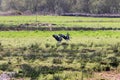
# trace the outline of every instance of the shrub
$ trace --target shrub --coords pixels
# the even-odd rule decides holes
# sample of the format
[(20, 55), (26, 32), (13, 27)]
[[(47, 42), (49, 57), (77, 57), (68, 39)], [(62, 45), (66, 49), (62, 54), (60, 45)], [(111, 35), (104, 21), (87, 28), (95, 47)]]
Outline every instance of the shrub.
[(73, 63), (74, 59), (74, 57), (70, 57), (66, 59), (68, 60), (66, 61), (68, 64)]
[(60, 58), (56, 58), (55, 59), (54, 58), (52, 62), (54, 63), (52, 64), (62, 64), (62, 60)]
[(104, 67), (105, 71), (110, 71), (110, 66), (106, 66)]
[(8, 64), (1, 64), (0, 66), (0, 70), (3, 70), (4, 71), (8, 69)]
[(2, 55), (5, 57), (8, 57), (12, 54), (10, 53), (12, 52), (8, 51), (6, 52), (4, 52), (6, 53)]
[(25, 77), (28, 77), (35, 78), (39, 76), (39, 73), (35, 70), (36, 69), (27, 64), (23, 64), (20, 66)]
[(1, 42), (0, 45), (0, 51), (3, 51), (3, 46)]
[(97, 72), (101, 72), (101, 66), (102, 65), (98, 64), (97, 65), (93, 67), (93, 70)]
[(111, 47), (113, 51), (113, 52), (117, 53), (119, 51), (120, 43), (116, 43), (118, 44), (111, 45)]
[(59, 75), (54, 75), (53, 78), (53, 80), (61, 80)]
[(115, 57), (111, 57), (108, 59), (112, 62), (108, 63), (113, 67), (117, 68), (119, 65), (119, 60)]
[(49, 48), (51, 45), (47, 43), (45, 45), (46, 48)]
[(20, 47), (19, 50), (20, 48), (20, 52), (22, 52), (22, 53), (27, 50), (27, 47)]
[(76, 47), (76, 45), (74, 44), (70, 44), (71, 50), (75, 49)]
[(0, 56), (0, 60), (3, 60), (3, 56), (1, 54)]
[(29, 48), (31, 51), (32, 52), (39, 52), (40, 48), (39, 49), (39, 44), (35, 43), (37, 44), (31, 44)]
[(23, 56), (24, 60), (35, 60), (37, 57), (38, 56), (33, 53), (29, 53), (31, 54), (27, 54)]

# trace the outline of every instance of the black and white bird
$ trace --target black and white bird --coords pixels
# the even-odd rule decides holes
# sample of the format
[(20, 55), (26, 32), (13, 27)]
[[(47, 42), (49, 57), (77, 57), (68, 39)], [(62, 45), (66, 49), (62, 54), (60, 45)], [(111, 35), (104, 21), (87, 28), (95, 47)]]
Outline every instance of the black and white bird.
[(67, 35), (61, 34), (58, 35), (63, 38), (67, 41), (71, 39), (70, 38), (69, 33), (65, 34)]
[(58, 41), (59, 44), (62, 40), (62, 37), (58, 35), (54, 34), (55, 35), (51, 35)]

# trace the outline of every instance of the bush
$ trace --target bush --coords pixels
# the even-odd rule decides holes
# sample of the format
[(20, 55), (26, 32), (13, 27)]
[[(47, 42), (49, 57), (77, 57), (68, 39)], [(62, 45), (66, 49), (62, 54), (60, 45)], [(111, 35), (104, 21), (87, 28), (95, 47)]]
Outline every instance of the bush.
[(60, 77), (61, 76), (55, 75), (53, 76), (53, 80), (61, 80)]
[(29, 48), (31, 51), (32, 52), (39, 52), (40, 48), (39, 49), (39, 44), (35, 43), (37, 44), (31, 44)]
[(55, 59), (54, 58), (52, 62), (54, 63), (52, 64), (62, 64), (62, 60), (60, 58), (56, 58)]
[(46, 48), (49, 48), (51, 45), (47, 43), (45, 45)]
[(118, 44), (111, 45), (111, 47), (113, 51), (113, 52), (117, 53), (119, 50), (120, 43), (116, 43)]
[(4, 71), (8, 69), (8, 64), (1, 64), (0, 66), (0, 70), (3, 70)]
[(35, 78), (39, 76), (39, 73), (35, 70), (36, 69), (27, 64), (23, 64), (21, 65), (21, 69), (22, 71), (24, 76), (27, 77)]
[(6, 53), (2, 55), (5, 57), (8, 57), (12, 54), (10, 53), (12, 52), (8, 51), (6, 52), (4, 52)]
[(35, 60), (37, 57), (38, 56), (33, 53), (29, 53), (31, 54), (27, 54), (23, 56), (24, 60)]
[(108, 59), (112, 62), (108, 63), (113, 67), (117, 68), (119, 65), (119, 60), (115, 57), (111, 57)]
[(3, 56), (1, 54), (0, 56), (0, 60), (3, 60)]
[(0, 51), (3, 51), (3, 47), (1, 42), (0, 45)]
[(60, 71), (63, 71), (65, 68), (61, 66), (38, 66), (37, 68), (36, 66), (36, 71), (37, 69), (38, 73), (43, 74), (54, 74)]

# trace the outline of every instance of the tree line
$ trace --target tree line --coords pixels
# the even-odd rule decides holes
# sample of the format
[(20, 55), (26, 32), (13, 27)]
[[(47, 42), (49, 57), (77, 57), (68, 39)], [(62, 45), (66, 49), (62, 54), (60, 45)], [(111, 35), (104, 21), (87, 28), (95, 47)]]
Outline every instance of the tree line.
[(0, 11), (4, 11), (17, 10), (23, 12), (28, 11), (28, 10), (32, 12), (33, 13), (40, 12), (38, 13), (49, 14), (54, 14), (69, 13), (84, 13), (99, 14), (103, 14), (107, 13), (112, 14), (119, 14), (120, 12), (120, 0), (0, 0)]

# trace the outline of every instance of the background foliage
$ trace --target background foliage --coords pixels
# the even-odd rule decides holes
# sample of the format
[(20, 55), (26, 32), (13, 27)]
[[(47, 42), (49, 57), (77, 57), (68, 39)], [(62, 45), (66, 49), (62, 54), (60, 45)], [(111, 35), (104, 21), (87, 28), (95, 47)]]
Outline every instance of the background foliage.
[(24, 12), (24, 11), (28, 11), (28, 10), (32, 12), (33, 13), (38, 12), (42, 14), (58, 14), (72, 12), (88, 13), (102, 14), (107, 13), (111, 13), (113, 14), (118, 13), (116, 14), (120, 13), (120, 0), (0, 0), (0, 10), (3, 11), (16, 10)]

